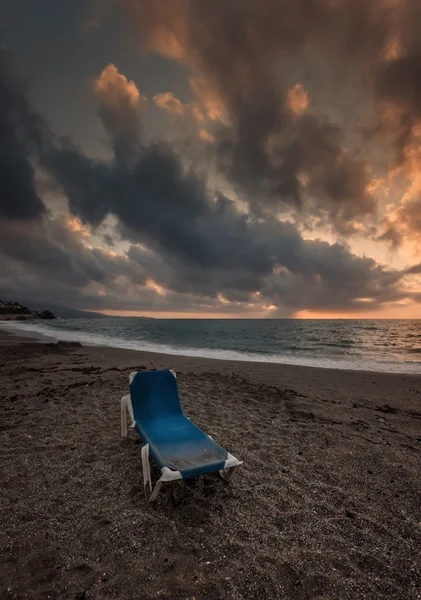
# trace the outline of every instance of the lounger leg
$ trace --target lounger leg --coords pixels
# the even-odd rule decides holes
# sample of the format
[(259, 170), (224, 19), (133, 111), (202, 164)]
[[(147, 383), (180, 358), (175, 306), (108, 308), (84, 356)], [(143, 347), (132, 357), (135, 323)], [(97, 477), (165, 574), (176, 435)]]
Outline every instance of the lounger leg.
[(241, 465), (237, 465), (235, 466), (230, 468), (226, 470), (226, 474), (223, 470), (219, 471), (221, 478), (226, 482), (230, 482), (239, 468), (240, 466)]
[(123, 438), (127, 437), (127, 418), (126, 401), (126, 397), (121, 398), (121, 435)]
[(130, 393), (121, 399), (121, 433), (122, 437), (127, 437), (127, 412), (128, 412), (132, 422), (130, 426), (131, 428), (135, 428), (135, 423), (134, 419), (133, 410), (131, 402), (131, 398)]
[(147, 498), (147, 488), (149, 485), (149, 491), (152, 492), (152, 486), (150, 466), (149, 459), (149, 443), (142, 447), (141, 453), (143, 472), (144, 489), (146, 498)]
[(160, 491), (163, 481), (159, 480), (158, 480), (156, 484), (152, 494), (149, 500), (149, 502), (151, 502), (155, 501)]

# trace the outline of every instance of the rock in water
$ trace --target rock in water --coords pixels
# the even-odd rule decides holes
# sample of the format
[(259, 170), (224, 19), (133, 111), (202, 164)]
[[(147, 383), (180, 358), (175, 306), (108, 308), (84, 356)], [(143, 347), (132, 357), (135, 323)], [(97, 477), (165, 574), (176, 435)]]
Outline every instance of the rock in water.
[(44, 311), (38, 313), (39, 318), (44, 319), (55, 319), (57, 318), (53, 313), (48, 310), (44, 310)]

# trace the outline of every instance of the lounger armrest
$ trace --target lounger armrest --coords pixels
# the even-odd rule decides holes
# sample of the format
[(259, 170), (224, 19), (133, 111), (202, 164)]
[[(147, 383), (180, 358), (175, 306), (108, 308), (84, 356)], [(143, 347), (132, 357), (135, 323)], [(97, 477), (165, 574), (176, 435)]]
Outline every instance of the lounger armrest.
[(135, 427), (134, 417), (130, 393), (121, 399), (121, 433), (122, 437), (127, 437), (127, 412), (128, 412), (132, 421), (130, 427), (133, 428)]
[(239, 466), (243, 464), (243, 461), (238, 460), (238, 459), (229, 453), (227, 453), (227, 458), (225, 462), (224, 469), (233, 468), (231, 467)]

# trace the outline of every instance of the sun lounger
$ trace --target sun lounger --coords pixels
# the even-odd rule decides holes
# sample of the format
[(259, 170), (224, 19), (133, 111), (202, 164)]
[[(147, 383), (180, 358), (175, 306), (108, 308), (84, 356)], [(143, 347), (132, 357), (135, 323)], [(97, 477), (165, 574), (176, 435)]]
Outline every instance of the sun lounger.
[[(132, 420), (131, 427), (135, 428), (145, 444), (141, 450), (145, 494), (151, 493), (149, 501), (155, 500), (163, 483), (217, 471), (225, 481), (230, 481), (242, 462), (238, 460), (215, 442), (185, 416), (181, 407), (175, 371), (166, 370), (134, 372), (130, 374), (130, 394), (121, 399), (121, 432), (123, 437), (127, 437), (127, 412)], [(152, 484), (149, 457), (153, 459), (162, 472), (152, 493)]]

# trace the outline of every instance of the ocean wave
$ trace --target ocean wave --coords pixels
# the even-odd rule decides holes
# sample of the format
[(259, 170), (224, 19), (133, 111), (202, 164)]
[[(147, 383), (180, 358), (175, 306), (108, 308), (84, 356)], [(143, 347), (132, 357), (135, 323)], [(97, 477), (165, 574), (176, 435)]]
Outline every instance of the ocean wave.
[(324, 342), (323, 345), (326, 346), (336, 348), (348, 348), (348, 347), (356, 345), (356, 342), (352, 340), (341, 340), (338, 342)]
[(45, 323), (3, 322), (0, 326), (12, 330), (16, 333), (21, 331), (40, 335), (45, 338), (66, 341), (78, 341), (85, 345), (109, 347), (162, 354), (247, 362), (256, 362), (336, 369), (379, 372), (420, 374), (421, 370), (418, 362), (396, 362), (357, 358), (349, 356), (333, 357), (320, 356), (316, 357), (276, 354), (262, 354), (224, 349), (196, 348), (159, 343), (142, 340), (131, 340), (120, 337), (85, 332), (52, 327)]

